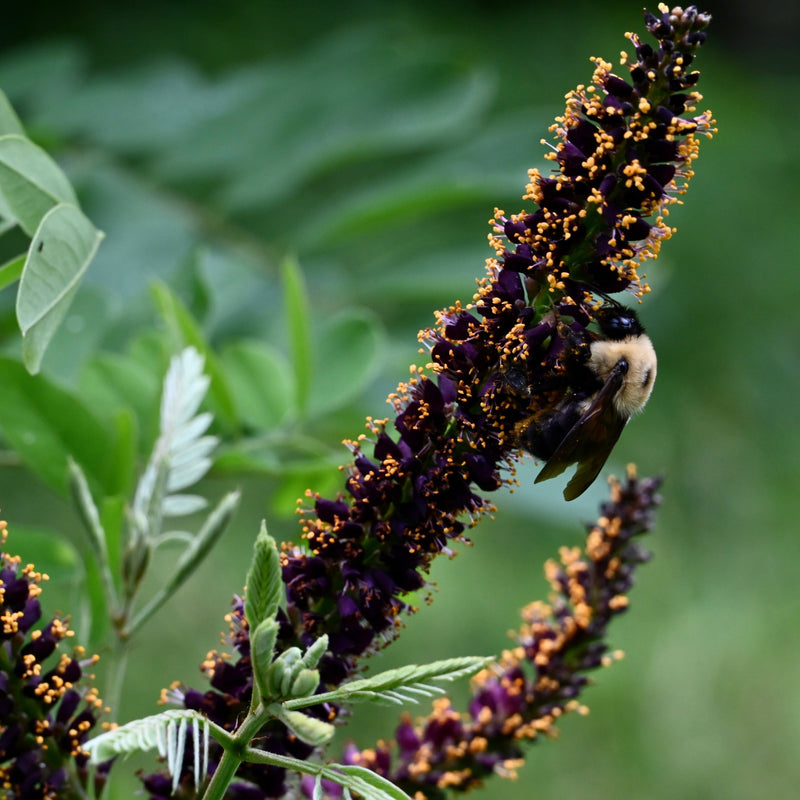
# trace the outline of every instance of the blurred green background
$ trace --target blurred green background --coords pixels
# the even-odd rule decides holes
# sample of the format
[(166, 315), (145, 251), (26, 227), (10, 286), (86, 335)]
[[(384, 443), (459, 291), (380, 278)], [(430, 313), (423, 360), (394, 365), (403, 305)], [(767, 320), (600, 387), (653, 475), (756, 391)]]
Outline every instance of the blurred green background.
[[(362, 432), (364, 414), (386, 415), (385, 397), (418, 358), (416, 335), (439, 307), (470, 298), (487, 256), (487, 221), (495, 207), (518, 211), (529, 166), (544, 166), (540, 142), (569, 89), (591, 77), (591, 54), (616, 61), (627, 30), (641, 31), (641, 4), (628, 2), (538, 4), (311, 2), (37, 4), (38, 12), (7, 19), (0, 34), (0, 82), (35, 140), (54, 154), (78, 189), (85, 212), (108, 235), (58, 340), (45, 360), (44, 374), (76, 387), (85, 361), (99, 351), (124, 352), (136, 335), (159, 324), (147, 287), (156, 277), (170, 284), (197, 313), (216, 348), (246, 336), (288, 349), (277, 267), (286, 253), (296, 256), (307, 279), (315, 332), (344, 311), (361, 313), (375, 335), (368, 380), (305, 424), (302, 432), (321, 444), (329, 467), (284, 474), (280, 468), (247, 475), (216, 472), (202, 486), (212, 500), (239, 484), (245, 497), (234, 525), (198, 575), (149, 626), (133, 651), (121, 720), (152, 712), (160, 688), (177, 679), (203, 687), (197, 664), (218, 639), (231, 595), (242, 587), (253, 537), (263, 516), (278, 539), (297, 538), (294, 503), (307, 478), (315, 489), (331, 491), (348, 453), (337, 442)], [(618, 475), (631, 460), (645, 473), (667, 476), (658, 527), (648, 543), (656, 558), (640, 572), (630, 611), (612, 630), (612, 645), (626, 650), (627, 659), (600, 674), (584, 698), (593, 713), (563, 721), (561, 741), (537, 744), (516, 783), (493, 781), (474, 797), (717, 798), (792, 797), (800, 783), (800, 691), (792, 682), (800, 669), (796, 575), (800, 554), (798, 481), (800, 366), (797, 188), (800, 166), (796, 140), (799, 12), (793, 5), (715, 2), (709, 42), (700, 52), (701, 90), (719, 125), (717, 138), (703, 142), (690, 192), (669, 218), (679, 231), (647, 271), (653, 289), (640, 311), (659, 353), (659, 382), (646, 413), (627, 429), (609, 464)], [(499, 512), (472, 531), (474, 546), (435, 566), (436, 600), (410, 620), (402, 638), (373, 661), (377, 668), (456, 655), (497, 653), (506, 646), (520, 606), (547, 593), (540, 566), (563, 544), (577, 544), (605, 491), (601, 481), (576, 503), (564, 504), (556, 481), (533, 488), (530, 462), (520, 469), (520, 489), (495, 497)], [(5, 454), (0, 473), (0, 504), (22, 558), (36, 531), (56, 530), (82, 548), (79, 524), (68, 503)], [(393, 715), (360, 707), (347, 731), (362, 745), (392, 734)], [(4, 350), (16, 354), (11, 292), (0, 298)], [(69, 584), (65, 578), (55, 602), (68, 612)], [(122, 779), (112, 797), (129, 797), (135, 785)]]

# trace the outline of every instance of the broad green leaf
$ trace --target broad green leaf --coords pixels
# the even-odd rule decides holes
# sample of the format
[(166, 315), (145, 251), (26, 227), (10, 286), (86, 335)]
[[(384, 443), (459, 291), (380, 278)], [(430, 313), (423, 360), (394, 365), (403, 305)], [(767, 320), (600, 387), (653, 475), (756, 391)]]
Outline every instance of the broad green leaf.
[(186, 306), (195, 319), (205, 319), (209, 314), (212, 304), (216, 304), (217, 299), (214, 295), (203, 274), (203, 267), (208, 258), (206, 248), (196, 245), (186, 257), (182, 259), (177, 268), (170, 276), (170, 287), (182, 297), (188, 298)]
[(22, 360), (29, 372), (33, 375), (38, 374), (44, 354), (56, 331), (61, 324), (78, 289), (77, 285), (72, 287), (61, 297), (61, 301), (58, 306), (54, 307), (51, 313), (32, 326), (22, 340), (21, 350)]
[(82, 559), (74, 545), (60, 533), (14, 525), (4, 549), (19, 555), (24, 563), (34, 563), (38, 570), (47, 574), (51, 580), (72, 579), (76, 573), (83, 574)]
[(273, 430), (283, 422), (292, 407), (294, 392), (292, 377), (285, 358), (267, 344), (254, 340), (242, 340), (225, 347), (220, 356), (220, 361), (227, 377), (240, 415), (244, 423), (258, 430)]
[[(50, 379), (71, 387), (75, 385), (76, 378), (85, 363), (108, 339), (109, 326), (114, 324), (115, 312), (107, 294), (99, 290), (84, 279), (75, 292), (65, 318), (48, 344), (43, 364), (43, 369)], [(30, 344), (29, 340), (33, 338), (33, 332), (21, 340), (23, 349)], [(103, 411), (94, 408), (93, 402), (91, 406), (98, 417), (103, 417)], [(11, 318), (15, 325), (17, 320)]]
[(160, 384), (158, 375), (161, 370), (160, 364), (148, 368), (129, 355), (98, 353), (85, 364), (79, 377), (79, 387), (81, 396), (92, 404), (99, 416), (110, 419), (115, 417), (124, 408), (131, 408), (138, 425), (139, 447), (149, 447), (157, 436), (157, 425)]
[(8, 134), (0, 137), (0, 190), (10, 211), (28, 236), (33, 237), (43, 217), (52, 207), (61, 203), (77, 205), (77, 199), (70, 183), (55, 161), (41, 148), (20, 134)]
[(209, 401), (213, 404), (216, 419), (229, 427), (238, 428), (240, 424), (233, 395), (224, 373), (215, 355), (205, 338), (198, 324), (175, 294), (163, 283), (155, 283), (152, 287), (152, 292), (159, 310), (177, 346), (181, 348), (188, 346), (194, 346), (205, 359), (205, 369), (211, 380)]
[(2, 235), (13, 228), (17, 227), (17, 222), (1, 193), (0, 195), (0, 235)]
[[(477, 71), (453, 81), (452, 72), (434, 60), (423, 65), (391, 63), (377, 54), (390, 43), (385, 29), (376, 28), (368, 32), (351, 30), (331, 37), (320, 47), (306, 49), (301, 64), (291, 65), (272, 86), (266, 80), (263, 94), (229, 119), (226, 129), (219, 122), (214, 128), (217, 140), (216, 152), (207, 153), (212, 143), (205, 131), (199, 131), (205, 163), (200, 164), (200, 153), (176, 152), (177, 159), (194, 161), (199, 169), (207, 173), (210, 165), (218, 171), (227, 160), (225, 177), (229, 184), (218, 200), (228, 211), (248, 211), (280, 202), (321, 176), (324, 181), (335, 170), (355, 164), (346, 184), (334, 182), (337, 202), (321, 205), (336, 206), (351, 184), (357, 185), (369, 168), (359, 170), (360, 165), (373, 159), (389, 166), (397, 152), (418, 154), (439, 141), (447, 148), (460, 139), (492, 99), (493, 78)], [(234, 157), (220, 143), (224, 130), (251, 130), (258, 125), (256, 132), (239, 138), (245, 156)], [(323, 138), (307, 123), (310, 113), (325, 134)], [(314, 75), (326, 75), (325, 88), (318, 86)], [(278, 121), (269, 111), (277, 106), (282, 109)]]
[(129, 408), (120, 408), (114, 416), (113, 423), (116, 434), (112, 468), (113, 472), (109, 479), (113, 481), (113, 494), (124, 496), (129, 496), (134, 486), (138, 449), (137, 445), (138, 433), (138, 427), (136, 417)]
[(312, 417), (316, 414), (335, 409), (359, 395), (378, 368), (382, 341), (381, 331), (374, 316), (368, 311), (350, 310), (333, 318), (315, 337), (317, 344), (314, 360), (313, 389), (309, 404), (309, 412)]
[(123, 540), (123, 532), (126, 521), (126, 512), (128, 504), (128, 495), (123, 496), (107, 496), (103, 498), (100, 507), (100, 514), (101, 522), (105, 531), (109, 557), (115, 575), (119, 574), (119, 567), (121, 556), (120, 552)]
[(44, 216), (33, 237), (22, 274), (17, 304), (17, 316), (23, 336), (57, 306), (67, 292), (76, 285), (85, 272), (103, 236), (75, 205), (59, 204), (50, 209)]
[(0, 291), (20, 279), (27, 257), (27, 254), (23, 253), (0, 266)]
[(253, 555), (246, 581), (245, 616), (251, 629), (255, 629), (262, 621), (274, 618), (278, 610), (283, 591), (280, 562), (275, 541), (267, 532), (266, 523), (262, 521), (260, 530), (255, 542)]
[(66, 314), (79, 283), (95, 254), (103, 235), (75, 205), (59, 204), (46, 213), (33, 238), (21, 277), (16, 305), (17, 317), (23, 336), (23, 358), (30, 372), (37, 372), (48, 343)]
[(253, 447), (247, 442), (242, 440), (231, 446), (221, 446), (215, 459), (214, 466), (216, 472), (229, 473), (252, 473), (270, 475), (276, 475), (280, 473), (281, 467), (279, 456), (273, 447), (267, 446)]
[(311, 341), (311, 322), (308, 297), (302, 272), (296, 260), (287, 257), (281, 267), (287, 323), (287, 334), (289, 342), (296, 389), (296, 401), (299, 414), (304, 416), (309, 403), (309, 395), (311, 388), (313, 357)]
[(65, 493), (67, 489), (67, 457), (71, 455), (82, 467), (90, 483), (101, 488), (104, 494), (110, 494), (113, 487), (112, 474), (109, 469), (114, 450), (109, 446), (111, 431), (102, 425), (77, 397), (41, 376), (32, 377), (20, 363), (8, 358), (0, 358), (0, 431), (30, 469), (58, 492)]
[(17, 115), (4, 92), (0, 91), (0, 135), (14, 134), (24, 136), (25, 134), (24, 128)]
[(80, 589), (86, 598), (84, 619), (81, 620), (81, 639), (93, 653), (108, 647), (109, 637), (114, 635), (111, 626), (111, 616), (108, 601), (107, 591), (104, 585), (106, 574), (102, 574), (96, 561), (87, 557), (83, 561), (86, 573)]

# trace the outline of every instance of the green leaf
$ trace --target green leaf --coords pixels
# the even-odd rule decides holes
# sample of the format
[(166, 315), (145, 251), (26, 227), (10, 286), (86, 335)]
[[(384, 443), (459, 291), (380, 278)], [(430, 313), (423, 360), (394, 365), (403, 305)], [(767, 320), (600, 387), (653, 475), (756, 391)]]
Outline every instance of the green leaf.
[[(47, 573), (51, 580), (72, 579), (75, 573), (83, 574), (82, 558), (75, 546), (60, 533), (18, 525), (14, 525), (4, 550), (16, 553), (22, 558), (23, 563), (34, 563), (39, 571)], [(49, 593), (49, 584), (44, 584), (44, 593)]]
[(317, 667), (322, 657), (328, 649), (329, 643), (329, 637), (324, 633), (311, 644), (303, 655), (302, 660), (306, 667), (313, 669)]
[(288, 328), (287, 333), (289, 341), (296, 389), (296, 403), (300, 415), (304, 416), (309, 403), (313, 358), (311, 342), (311, 329), (309, 303), (303, 275), (297, 261), (288, 257), (281, 265), (281, 271)]
[(310, 417), (338, 408), (359, 395), (378, 369), (383, 339), (382, 333), (373, 314), (365, 310), (351, 309), (331, 319), (314, 339), (318, 342), (314, 361), (313, 393), (309, 405)]
[(155, 283), (151, 289), (160, 313), (165, 321), (176, 344), (180, 347), (192, 346), (198, 350), (205, 360), (205, 369), (211, 379), (210, 398), (213, 404), (215, 417), (229, 427), (238, 428), (240, 424), (233, 395), (224, 372), (204, 336), (198, 324), (178, 298), (167, 286), (161, 283)]
[[(270, 667), (274, 653), (274, 648), (280, 625), (275, 619), (268, 618), (262, 620), (254, 629), (251, 625), (250, 632), (252, 667), (255, 682), (261, 699), (270, 699), (270, 685), (268, 679)], [(254, 698), (253, 702), (257, 705), (258, 699)]]
[(0, 192), (0, 221), (0, 235), (4, 234), (17, 226), (17, 222), (3, 195)]
[(69, 462), (70, 484), (74, 501), (84, 525), (84, 529), (88, 535), (89, 544), (95, 556), (99, 578), (102, 583), (107, 609), (113, 615), (117, 605), (117, 599), (113, 573), (109, 559), (106, 533), (102, 525), (97, 507), (92, 496), (84, 474), (79, 465), (70, 458)]
[(169, 772), (173, 775), (173, 792), (180, 777), (188, 724), (193, 725), (192, 753), (196, 786), (205, 779), (208, 761), (209, 732), (216, 733), (215, 728), (206, 717), (191, 709), (172, 709), (156, 715), (133, 721), (95, 737), (84, 745), (89, 754), (92, 763), (99, 764), (116, 756), (156, 749), (160, 757), (166, 759)]
[[(350, 790), (356, 791), (366, 800), (411, 800), (411, 798), (387, 780), (365, 768), (353, 765), (329, 764), (319, 764), (284, 755), (249, 747), (244, 753), (244, 760), (249, 763), (267, 764), (328, 780)], [(211, 733), (219, 739), (219, 735), (212, 726)]]
[(111, 494), (112, 485), (110, 461), (113, 454), (108, 445), (112, 433), (94, 417), (78, 398), (41, 376), (31, 377), (19, 362), (0, 357), (0, 429), (7, 440), (27, 465), (49, 485), (61, 494), (67, 491), (67, 458), (70, 454), (82, 467), (90, 483), (102, 488), (104, 494)]
[(323, 777), (330, 779), (356, 792), (363, 797), (375, 800), (410, 800), (409, 796), (398, 787), (378, 774), (364, 767), (356, 765), (343, 765), (337, 764), (328, 766), (333, 775), (326, 773)]
[(24, 128), (17, 115), (4, 92), (0, 91), (0, 135), (14, 134), (24, 136), (25, 134)]
[(267, 687), (267, 697), (284, 698), (291, 697), (290, 690), (299, 670), (303, 668), (302, 657), (302, 651), (297, 647), (290, 647), (282, 652), (271, 664), (266, 677)]
[(428, 685), (426, 681), (452, 681), (473, 675), (492, 661), (490, 657), (463, 657), (439, 661), (426, 665), (410, 665), (383, 672), (367, 678), (349, 682), (330, 692), (316, 695), (312, 698), (297, 698), (283, 702), (284, 708), (295, 709), (323, 702), (333, 703), (366, 701), (387, 704), (398, 704), (406, 702), (416, 702), (419, 696), (429, 697), (444, 691), (441, 687)]
[(302, 741), (314, 747), (322, 746), (331, 740), (335, 732), (335, 727), (331, 724), (297, 711), (280, 710), (276, 712), (283, 723)]
[(273, 430), (283, 422), (292, 407), (295, 389), (289, 368), (284, 357), (267, 344), (253, 340), (240, 340), (225, 347), (219, 358), (231, 388), (239, 414), (245, 424), (259, 430)]
[(68, 462), (70, 478), (70, 486), (75, 504), (84, 523), (84, 527), (88, 535), (90, 547), (101, 564), (108, 565), (108, 557), (105, 534), (100, 519), (98, 510), (91, 495), (84, 473), (76, 462), (69, 458)]
[[(107, 441), (111, 455), (107, 486), (110, 494), (127, 496), (132, 488), (136, 463), (136, 423), (129, 409), (121, 409), (113, 416), (114, 436)], [(80, 487), (80, 481), (86, 482), (86, 478), (79, 466), (70, 457), (69, 461), (70, 477), (70, 487), (80, 510), (81, 504), (86, 498), (76, 496), (76, 492), (83, 492), (85, 487)], [(87, 483), (85, 491), (89, 491)]]
[(137, 446), (138, 428), (136, 419), (132, 411), (127, 408), (121, 408), (114, 415), (113, 422), (115, 434), (113, 445), (112, 470), (108, 481), (113, 481), (112, 488), (112, 494), (126, 496), (130, 495), (134, 484), (138, 450)]
[(30, 372), (37, 372), (48, 343), (66, 314), (79, 283), (95, 254), (103, 236), (76, 206), (60, 204), (49, 210), (43, 218), (33, 238), (21, 276), (16, 305), (17, 318), (23, 335), (23, 358)]
[(61, 203), (78, 204), (74, 191), (68, 180), (56, 163), (44, 150), (20, 134), (8, 134), (0, 137), (0, 190), (10, 211), (28, 236), (33, 236), (43, 217), (52, 207)]
[(86, 643), (91, 651), (95, 652), (108, 647), (109, 637), (114, 635), (111, 628), (111, 617), (107, 592), (104, 583), (105, 575), (101, 571), (95, 559), (85, 557), (83, 562), (86, 572), (81, 589), (86, 599), (86, 610), (82, 628), (82, 641)]
[(241, 441), (231, 445), (221, 445), (215, 460), (215, 471), (219, 473), (229, 473), (233, 474), (248, 473), (262, 473), (268, 475), (278, 475), (281, 471), (281, 464), (278, 453), (275, 452), (274, 446), (255, 447), (247, 441)]
[(320, 684), (320, 674), (318, 670), (314, 669), (301, 668), (296, 673), (289, 692), (289, 697), (305, 697), (313, 695)]
[(253, 556), (246, 580), (245, 616), (251, 629), (255, 629), (262, 621), (274, 618), (278, 610), (283, 590), (280, 562), (275, 540), (268, 534), (265, 522), (262, 521), (260, 530), (254, 545)]
[(128, 355), (98, 353), (85, 363), (79, 377), (80, 395), (91, 402), (98, 415), (111, 419), (127, 407), (133, 411), (140, 438), (138, 444), (143, 447), (146, 441), (149, 447), (157, 436), (159, 396), (161, 383), (157, 376), (161, 371), (160, 365), (146, 365)]
[(0, 291), (20, 279), (27, 258), (27, 254), (23, 253), (0, 266)]
[(17, 317), (23, 336), (59, 303), (67, 292), (75, 286), (85, 271), (103, 236), (75, 205), (59, 204), (50, 209), (42, 219), (33, 238), (22, 275), (17, 304)]
[(122, 535), (126, 519), (126, 511), (128, 502), (126, 497), (116, 496), (107, 496), (103, 498), (100, 510), (100, 519), (106, 534), (106, 540), (111, 564), (117, 564), (119, 560)]

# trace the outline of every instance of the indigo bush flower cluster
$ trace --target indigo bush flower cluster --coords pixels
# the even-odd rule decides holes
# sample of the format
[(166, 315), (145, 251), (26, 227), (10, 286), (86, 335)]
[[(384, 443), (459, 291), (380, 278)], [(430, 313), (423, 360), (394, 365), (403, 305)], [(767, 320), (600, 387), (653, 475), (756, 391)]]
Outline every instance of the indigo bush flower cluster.
[[(645, 13), (645, 24), (654, 44), (628, 34), (635, 53), (624, 57), (618, 75), (610, 63), (597, 58), (591, 82), (568, 94), (566, 111), (552, 127), (551, 173), (532, 170), (525, 198), (532, 206), (516, 214), (495, 210), (490, 239), (494, 252), (471, 305), (456, 304), (438, 313), (436, 326), (419, 334), (430, 361), (390, 396), (391, 418), (367, 420), (367, 434), (347, 443), (353, 455), (341, 494), (332, 499), (310, 494), (311, 503), (301, 509), (301, 543), (283, 546), (282, 569), (287, 605), (280, 619), (279, 649), (307, 645), (326, 634), (331, 645), (320, 665), (321, 689), (337, 686), (359, 668), (361, 658), (397, 636), (408, 593), (425, 590), (425, 575), (434, 557), (449, 550), (493, 505), (485, 495), (513, 482), (526, 426), (555, 409), (570, 388), (562, 357), (568, 337), (594, 323), (603, 300), (623, 291), (640, 298), (649, 291), (640, 268), (673, 233), (665, 218), (686, 190), (701, 137), (714, 133), (710, 112), (696, 113), (698, 73), (690, 68), (710, 18), (693, 7), (670, 9), (662, 3), (657, 14)], [(612, 487), (612, 498), (589, 533), (585, 555), (568, 549), (546, 569), (556, 597), (551, 604), (527, 607), (517, 644), (496, 667), (476, 678), (469, 714), (456, 713), (444, 700), (419, 727), (405, 721), (397, 732), (397, 746), (349, 752), (351, 763), (366, 764), (407, 790), (430, 798), (471, 787), (491, 773), (510, 774), (521, 756), (520, 743), (549, 730), (561, 714), (581, 707), (578, 698), (589, 670), (608, 662), (606, 627), (626, 606), (634, 568), (646, 558), (632, 538), (650, 528), (657, 482), (630, 478)], [(229, 731), (240, 723), (254, 688), (243, 602), (237, 600), (231, 620), (236, 659), (212, 652), (205, 665), (212, 687), (205, 692), (173, 686), (167, 699), (200, 711)], [(283, 768), (245, 765), (225, 795), (232, 798), (276, 798), (287, 791)], [(276, 721), (258, 736), (263, 749), (304, 758), (312, 751)], [(171, 781), (157, 774), (143, 778), (152, 798), (168, 797)], [(314, 711), (322, 719), (335, 720), (338, 709), (320, 704)], [(186, 796), (192, 796), (188, 777), (180, 784)]]
[(323, 679), (336, 684), (351, 671), (359, 656), (396, 634), (399, 614), (408, 609), (402, 595), (422, 588), (429, 563), (493, 506), (483, 495), (511, 482), (525, 424), (555, 408), (569, 386), (560, 357), (565, 347), (564, 330), (588, 327), (598, 308), (594, 293), (647, 292), (637, 266), (656, 255), (663, 240), (673, 233), (663, 219), (686, 188), (698, 150), (698, 136), (713, 131), (709, 112), (691, 116), (700, 97), (693, 89), (700, 74), (688, 69), (710, 18), (693, 8), (669, 10), (663, 5), (659, 16), (646, 13), (645, 24), (658, 43), (656, 48), (630, 35), (637, 56), (625, 79), (614, 74), (610, 64), (596, 58), (592, 84), (568, 95), (567, 111), (554, 125), (553, 175), (546, 176), (533, 169), (527, 195), (537, 208), (510, 216), (496, 211), (492, 243), (496, 251), (470, 308), (455, 305), (438, 313), (438, 326), (420, 333), (431, 360), (429, 371), (419, 370), (390, 397), (394, 412), (392, 420), (368, 420), (369, 435), (348, 444), (355, 455), (342, 494), (333, 500), (314, 496), (314, 507), (304, 511), (302, 545), (285, 549), (284, 568), (290, 623), (300, 642), (328, 633), (332, 646)]
[[(6, 552), (7, 525), (3, 520), (0, 524), (0, 684), (0, 795), (21, 800), (47, 800), (84, 797), (76, 787), (86, 787), (89, 780), (88, 757), (83, 747), (103, 711), (102, 701), (87, 683), (86, 669), (96, 662), (96, 657), (86, 658), (78, 646), (70, 656), (62, 644), (73, 635), (67, 620), (57, 617), (38, 627), (42, 614), (39, 598), (45, 577), (31, 565), (22, 566), (19, 557)], [(95, 772), (97, 790), (102, 784), (105, 768)]]
[[(590, 526), (583, 553), (579, 548), (562, 548), (559, 562), (549, 561), (544, 569), (552, 590), (551, 603), (533, 602), (522, 610), (523, 624), (513, 645), (497, 663), (474, 678), (472, 696), (467, 713), (457, 712), (445, 698), (436, 702), (432, 713), (416, 725), (406, 716), (396, 731), (394, 746), (383, 743), (360, 752), (351, 744), (346, 753), (346, 761), (371, 767), (413, 796), (420, 794), (430, 799), (446, 796), (447, 791), (465, 791), (476, 786), (492, 774), (512, 778), (523, 759), (522, 744), (552, 734), (559, 718), (565, 713), (586, 711), (578, 698), (589, 681), (585, 673), (611, 663), (617, 654), (609, 652), (605, 641), (610, 620), (626, 610), (635, 568), (650, 556), (634, 539), (652, 528), (659, 480), (637, 478), (631, 470), (625, 482), (612, 481), (611, 499), (603, 504), (597, 522)], [(336, 787), (328, 786), (328, 793), (336, 797)]]

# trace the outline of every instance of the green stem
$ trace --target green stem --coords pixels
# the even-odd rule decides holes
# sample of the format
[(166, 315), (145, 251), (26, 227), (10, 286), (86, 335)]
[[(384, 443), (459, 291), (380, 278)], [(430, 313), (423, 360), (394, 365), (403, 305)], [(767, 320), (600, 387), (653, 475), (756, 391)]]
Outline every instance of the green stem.
[(128, 643), (117, 639), (113, 647), (105, 682), (106, 687), (103, 697), (106, 704), (111, 710), (112, 719), (115, 719), (119, 711), (128, 659), (129, 649)]
[(222, 800), (229, 785), (242, 761), (241, 756), (235, 751), (226, 749), (209, 783), (203, 796), (203, 800)]
[(226, 790), (230, 784), (239, 766), (245, 758), (249, 743), (270, 718), (262, 705), (255, 712), (250, 714), (234, 735), (227, 742), (216, 739), (224, 748), (223, 755), (216, 770), (209, 783), (203, 796), (203, 800), (223, 800)]

